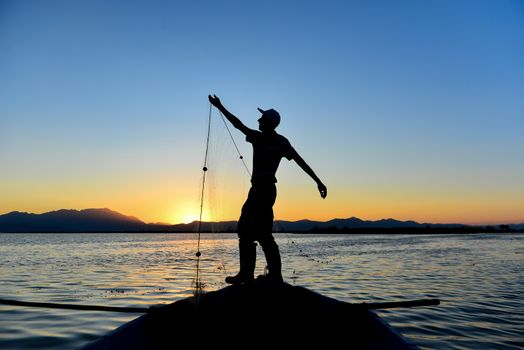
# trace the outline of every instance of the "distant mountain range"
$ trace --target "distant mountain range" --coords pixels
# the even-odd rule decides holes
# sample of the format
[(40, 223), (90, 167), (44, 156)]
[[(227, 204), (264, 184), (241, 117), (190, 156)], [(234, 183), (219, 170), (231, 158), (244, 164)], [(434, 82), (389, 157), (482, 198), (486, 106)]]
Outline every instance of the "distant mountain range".
[(135, 231), (147, 228), (147, 225), (136, 217), (126, 216), (117, 212), (107, 209), (98, 209), (70, 210), (63, 209), (40, 214), (38, 214), (14, 211), (0, 216), (0, 232), (88, 232), (111, 231)]
[[(127, 216), (105, 208), (103, 209), (89, 209), (81, 210), (63, 209), (40, 214), (36, 214), (16, 211), (0, 215), (0, 232), (196, 232), (198, 228), (198, 222), (172, 225), (164, 224), (148, 224), (132, 216)], [(438, 224), (418, 223), (414, 221), (401, 221), (393, 219), (386, 219), (371, 221), (353, 217), (345, 219), (335, 219), (323, 222), (307, 220), (292, 221), (276, 220), (274, 227), (274, 232), (337, 232), (367, 230), (390, 230), (407, 229), (411, 230), (434, 229), (452, 229), (472, 231), (476, 228), (487, 228), (483, 226), (471, 226), (460, 224)], [(236, 232), (237, 221), (225, 221), (221, 222), (201, 222), (201, 232)], [(495, 230), (524, 230), (524, 223), (511, 225), (499, 225), (491, 227)]]

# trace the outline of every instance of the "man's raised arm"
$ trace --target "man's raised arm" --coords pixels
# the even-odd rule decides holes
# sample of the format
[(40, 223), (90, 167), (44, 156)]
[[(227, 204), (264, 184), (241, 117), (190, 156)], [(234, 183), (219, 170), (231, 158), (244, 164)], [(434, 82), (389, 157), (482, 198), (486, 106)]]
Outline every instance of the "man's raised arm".
[(215, 95), (211, 96), (212, 95), (208, 95), (208, 98), (211, 104), (217, 108), (228, 120), (234, 127), (238, 129), (247, 136), (252, 130), (246, 126), (234, 115), (225, 108), (222, 104), (219, 98)]

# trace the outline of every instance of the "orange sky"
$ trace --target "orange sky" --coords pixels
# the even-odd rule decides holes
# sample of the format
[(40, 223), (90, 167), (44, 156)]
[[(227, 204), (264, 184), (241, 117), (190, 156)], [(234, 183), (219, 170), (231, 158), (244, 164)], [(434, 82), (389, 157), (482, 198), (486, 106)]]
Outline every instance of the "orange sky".
[[(314, 183), (304, 174), (293, 182), (282, 179), (278, 184), (278, 195), (275, 211), (275, 219), (290, 220), (308, 219), (325, 220), (355, 216), (364, 219), (375, 220), (385, 218), (436, 223), (468, 223), (472, 224), (517, 223), (524, 221), (522, 214), (524, 210), (521, 199), (502, 193), (489, 196), (453, 191), (435, 191), (412, 188), (368, 188), (328, 186), (328, 199), (322, 200), (316, 190)], [(38, 181), (31, 183), (23, 181), (0, 184), (0, 190), (4, 195), (0, 208), (2, 213), (15, 210), (39, 213), (63, 208), (78, 209), (107, 207), (127, 215), (133, 215), (146, 222), (180, 223), (198, 219), (201, 175), (197, 170), (195, 176), (177, 180), (166, 176), (151, 176), (149, 181), (145, 181), (139, 176), (122, 179), (92, 179), (81, 184), (58, 179), (51, 182)], [(205, 192), (204, 220), (236, 220), (250, 185), (245, 175), (239, 174), (238, 178), (240, 186), (230, 183), (222, 185), (208, 181), (209, 186), (216, 186)], [(296, 166), (291, 163), (282, 166)]]

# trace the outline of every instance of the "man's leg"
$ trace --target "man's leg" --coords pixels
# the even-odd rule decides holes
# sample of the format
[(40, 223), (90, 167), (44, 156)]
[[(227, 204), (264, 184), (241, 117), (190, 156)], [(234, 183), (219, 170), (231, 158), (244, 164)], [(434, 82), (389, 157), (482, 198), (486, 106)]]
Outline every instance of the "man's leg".
[(281, 258), (278, 245), (276, 243), (272, 234), (274, 216), (272, 208), (276, 199), (276, 187), (274, 183), (264, 185), (263, 191), (261, 191), (260, 201), (257, 202), (257, 231), (256, 236), (264, 252), (269, 272), (268, 276), (272, 282), (279, 283), (283, 282), (281, 271)]
[(269, 272), (268, 276), (269, 276), (270, 281), (277, 283), (282, 283), (283, 281), (281, 270), (281, 258), (278, 245), (276, 243), (271, 233), (266, 236), (268, 237), (261, 238), (259, 241), (264, 252)]
[(225, 282), (231, 284), (250, 283), (254, 281), (254, 272), (256, 264), (256, 244), (252, 241), (243, 239), (239, 239), (239, 249), (240, 265), (240, 269), (238, 274), (234, 276), (230, 276), (226, 277)]
[(251, 189), (249, 193), (248, 198), (243, 206), (240, 218), (238, 222), (237, 231), (239, 239), (239, 251), (240, 269), (238, 274), (234, 276), (230, 276), (226, 277), (225, 282), (231, 284), (250, 283), (254, 281), (254, 272), (256, 264), (256, 244), (251, 236), (253, 217), (252, 219), (253, 195), (253, 190)]

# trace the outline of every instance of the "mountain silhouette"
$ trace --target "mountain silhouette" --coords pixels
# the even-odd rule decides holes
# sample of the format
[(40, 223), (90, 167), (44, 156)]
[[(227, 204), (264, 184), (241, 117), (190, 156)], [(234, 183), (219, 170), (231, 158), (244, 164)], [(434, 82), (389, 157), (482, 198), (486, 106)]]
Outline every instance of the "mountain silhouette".
[(332, 227), (343, 228), (350, 228), (354, 229), (361, 228), (398, 228), (421, 227), (425, 227), (426, 224), (422, 224), (412, 221), (402, 221), (391, 219), (384, 219), (376, 221), (363, 220), (354, 217), (344, 219), (340, 218), (330, 220), (325, 222), (306, 220), (302, 220), (293, 222), (289, 221), (276, 221), (275, 229), (285, 231), (306, 231), (312, 229), (313, 227), (320, 228), (328, 228)]
[(135, 231), (147, 229), (147, 225), (136, 217), (124, 215), (106, 208), (101, 209), (86, 209), (82, 210), (64, 209), (38, 214), (14, 211), (0, 216), (0, 232), (90, 232), (113, 231)]
[[(80, 210), (63, 209), (40, 214), (14, 211), (0, 216), (0, 232), (196, 232), (199, 225), (197, 221), (191, 223), (171, 225), (170, 224), (146, 223), (133, 216), (127, 216), (106, 208)], [(418, 223), (414, 221), (401, 221), (390, 218), (373, 221), (352, 217), (334, 219), (327, 221), (320, 221), (304, 220), (292, 221), (278, 220), (274, 222), (274, 232), (317, 232), (371, 230), (366, 232), (385, 230), (421, 230), (429, 228), (438, 229), (467, 229), (474, 232), (475, 227), (461, 224), (438, 224)], [(204, 222), (200, 223), (200, 232), (236, 232), (237, 221), (223, 221), (221, 222)], [(524, 230), (524, 224), (502, 225), (512, 230)]]

